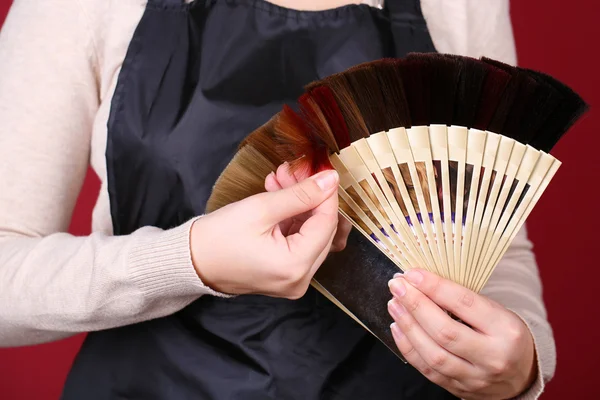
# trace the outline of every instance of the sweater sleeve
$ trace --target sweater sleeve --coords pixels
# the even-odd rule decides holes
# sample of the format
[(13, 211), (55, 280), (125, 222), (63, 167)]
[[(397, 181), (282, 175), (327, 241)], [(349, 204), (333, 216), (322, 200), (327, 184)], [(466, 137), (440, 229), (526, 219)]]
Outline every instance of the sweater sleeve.
[(523, 320), (528, 327), (534, 340), (536, 352), (538, 372), (535, 383), (518, 399), (537, 399), (543, 391), (545, 384), (553, 377), (556, 366), (556, 349), (552, 329), (547, 320), (547, 316), (542, 297), (542, 287), (534, 254), (532, 250), (532, 244), (527, 237), (525, 226), (517, 235), (481, 293), (496, 301), (515, 313)]
[(98, 233), (85, 237), (74, 237), (65, 233), (89, 163), (92, 124), (99, 105), (99, 77), (94, 42), (87, 20), (81, 16), (80, 2), (73, 0), (15, 0), (0, 35), (0, 346), (17, 346), (51, 341), (81, 332), (111, 328), (167, 315), (179, 310), (201, 295), (207, 293), (216, 294), (202, 284), (192, 265), (189, 246), (189, 232), (192, 221), (169, 231), (148, 227), (126, 236), (114, 237)]

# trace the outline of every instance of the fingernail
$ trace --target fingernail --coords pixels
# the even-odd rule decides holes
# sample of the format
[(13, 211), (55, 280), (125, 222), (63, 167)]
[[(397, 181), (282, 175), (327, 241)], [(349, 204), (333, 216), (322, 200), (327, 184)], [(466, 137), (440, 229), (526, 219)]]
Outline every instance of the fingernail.
[(315, 177), (315, 181), (322, 191), (326, 191), (331, 189), (337, 185), (338, 181), (338, 173), (334, 170), (330, 170), (319, 173)]
[(389, 281), (389, 287), (392, 294), (397, 297), (401, 297), (405, 295), (406, 291), (406, 289), (404, 285), (401, 281), (401, 279), (393, 279)]
[(390, 300), (388, 303), (388, 306), (390, 314), (394, 319), (397, 319), (403, 315), (406, 311), (405, 307), (394, 300)]
[(401, 277), (405, 274), (401, 273), (395, 273), (393, 276), (393, 278), (396, 278)]
[(410, 270), (404, 274), (405, 279), (415, 286), (416, 286), (421, 283), (423, 279), (423, 274), (416, 270)]
[(396, 339), (400, 339), (403, 335), (402, 331), (400, 329), (396, 323), (395, 322), (390, 325), (391, 332)]

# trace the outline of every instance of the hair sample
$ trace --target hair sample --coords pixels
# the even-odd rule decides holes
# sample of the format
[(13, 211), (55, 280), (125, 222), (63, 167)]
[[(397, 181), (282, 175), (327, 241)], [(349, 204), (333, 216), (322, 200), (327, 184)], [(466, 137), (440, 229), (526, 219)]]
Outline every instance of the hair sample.
[(431, 64), (430, 72), (431, 86), (431, 92), (430, 96), (431, 100), (430, 120), (430, 124), (439, 124), (448, 125), (453, 119), (454, 112), (462, 66), (458, 59), (452, 58), (438, 54), (428, 56)]
[(385, 130), (398, 127), (403, 127), (407, 128), (411, 126), (410, 112), (405, 93), (401, 74), (398, 65), (399, 60), (393, 59), (385, 59), (374, 62), (372, 71), (377, 76), (378, 84), (381, 89), (387, 116), (388, 125)]
[(241, 148), (250, 145), (273, 165), (281, 165), (284, 161), (277, 149), (278, 144), (275, 129), (276, 122), (279, 117), (278, 113), (266, 123), (258, 128), (242, 141), (238, 148)]
[(335, 97), (329, 88), (324, 86), (320, 86), (310, 90), (309, 93), (312, 99), (320, 109), (328, 123), (335, 139), (338, 149), (342, 149), (350, 146), (351, 142), (347, 126), (342, 113), (335, 99)]
[(246, 144), (238, 150), (234, 157), (227, 167), (215, 183), (212, 193), (206, 205), (206, 212), (209, 213), (227, 205), (241, 200), (245, 198), (265, 191), (264, 184), (267, 175), (276, 169), (276, 165), (272, 163), (257, 150), (252, 145)]
[(490, 126), (495, 113), (503, 97), (505, 91), (512, 78), (511, 74), (490, 64), (486, 64), (487, 72), (483, 85), (479, 102), (473, 123), (473, 128), (484, 130), (491, 130)]
[(335, 137), (325, 116), (316, 102), (307, 92), (299, 98), (298, 103), (300, 104), (301, 114), (312, 134), (318, 136), (329, 148), (330, 152), (338, 152), (340, 150)]
[(430, 124), (430, 109), (431, 81), (429, 78), (431, 74), (431, 65), (426, 54), (412, 53), (411, 55), (397, 64), (399, 70), (401, 75), (406, 98), (409, 109), (412, 126), (421, 126)]
[(312, 131), (309, 125), (304, 118), (296, 113), (289, 106), (284, 105), (275, 124), (275, 129), (278, 139), (277, 150), (283, 160), (290, 163), (291, 171), (295, 172), (300, 171), (304, 174), (311, 175), (325, 169), (332, 169), (329, 159), (329, 147), (325, 141), (318, 135)]
[[(477, 112), (478, 106), (480, 103), (483, 84), (488, 72), (487, 68), (478, 60), (466, 57), (461, 57), (457, 59), (461, 65), (455, 104), (454, 113), (452, 124), (469, 128), (473, 127)], [(452, 58), (456, 58), (454, 55)]]
[(341, 73), (330, 76), (320, 81), (308, 85), (309, 91), (323, 85), (328, 88), (334, 96), (345, 122), (351, 142), (364, 138), (369, 137), (370, 133), (360, 109), (358, 107), (354, 100), (350, 84), (345, 74)]
[(525, 71), (542, 81), (552, 86), (559, 92), (562, 97), (557, 107), (540, 126), (535, 135), (530, 141), (530, 145), (545, 152), (549, 152), (561, 138), (571, 127), (579, 119), (589, 110), (589, 105), (576, 93), (570, 88), (549, 75), (536, 71), (525, 69)]
[(520, 123), (516, 129), (520, 131), (518, 136), (521, 138), (522, 143), (528, 144), (538, 134), (541, 127), (555, 111), (563, 99), (562, 94), (551, 85), (534, 76), (533, 77), (537, 84), (537, 87), (530, 100), (526, 110), (523, 114)]
[(368, 64), (353, 68), (347, 71), (347, 77), (355, 105), (362, 115), (365, 123), (370, 134), (380, 132), (389, 129), (391, 124), (389, 115), (386, 111), (384, 96), (378, 81), (374, 66)]

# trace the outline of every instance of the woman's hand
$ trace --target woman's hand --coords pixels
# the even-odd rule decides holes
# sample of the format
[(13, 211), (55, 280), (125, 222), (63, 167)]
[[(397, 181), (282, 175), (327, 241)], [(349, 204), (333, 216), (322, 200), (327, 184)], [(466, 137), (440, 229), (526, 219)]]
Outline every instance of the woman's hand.
[[(534, 343), (528, 328), (520, 318), (494, 301), (473, 292), (455, 283), (428, 272), (420, 270), (411, 270), (402, 276), (391, 280), (390, 289), (394, 297), (388, 304), (388, 309), (395, 322), (391, 327), (396, 344), (406, 360), (430, 380), (446, 389), (455, 395), (465, 399), (504, 399), (514, 397), (525, 391), (532, 384), (537, 372)], [(444, 310), (449, 311), (465, 322), (468, 326), (452, 319)]]
[[(300, 182), (274, 192), (262, 193), (224, 207), (195, 221), (191, 230), (191, 250), (193, 263), (200, 277), (206, 285), (217, 291), (232, 294), (257, 294), (294, 299), (301, 297), (306, 291), (314, 274), (329, 252), (338, 225), (338, 201), (337, 190), (339, 178), (335, 171), (324, 171)], [(303, 216), (301, 222), (293, 219), (299, 215)]]
[[(277, 171), (267, 176), (265, 180), (265, 190), (272, 192), (290, 187), (307, 178), (308, 176), (303, 175), (299, 172), (291, 173), (288, 164), (284, 163), (278, 167)], [(351, 223), (343, 217), (338, 219), (338, 227), (330, 249), (331, 253), (343, 250), (346, 245), (348, 236), (352, 228)], [(284, 234), (289, 231), (297, 231), (297, 228), (303, 224), (310, 215), (310, 213), (305, 213), (293, 217), (280, 223), (280, 227)]]

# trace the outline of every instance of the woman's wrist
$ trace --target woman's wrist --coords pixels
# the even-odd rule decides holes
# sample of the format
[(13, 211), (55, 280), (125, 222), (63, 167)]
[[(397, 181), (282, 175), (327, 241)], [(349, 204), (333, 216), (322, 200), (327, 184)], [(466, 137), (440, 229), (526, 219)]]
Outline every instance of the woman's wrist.
[(526, 336), (528, 345), (527, 346), (522, 359), (523, 361), (516, 380), (516, 388), (515, 393), (510, 395), (509, 398), (517, 397), (528, 391), (535, 382), (539, 372), (538, 370), (537, 355), (533, 335), (523, 320), (524, 335)]
[[(517, 315), (522, 322), (527, 328), (527, 332), (533, 343), (531, 353), (531, 363), (528, 365), (529, 369), (529, 373), (523, 382), (514, 398), (522, 400), (531, 400), (538, 399), (541, 394), (544, 390), (545, 384), (554, 373), (556, 358), (556, 350), (552, 334), (548, 331), (546, 326), (527, 316), (520, 312), (510, 309), (513, 314)], [(524, 367), (523, 372), (527, 371)]]
[(217, 286), (214, 276), (210, 254), (210, 252), (215, 250), (210, 245), (206, 246), (207, 240), (200, 239), (211, 237), (203, 230), (206, 226), (205, 220), (206, 216), (203, 216), (194, 220), (190, 228), (190, 254), (193, 266), (198, 276), (204, 285), (218, 292), (221, 292)]
[(210, 295), (227, 298), (234, 296), (222, 290), (216, 285), (213, 276), (213, 269), (210, 254), (215, 251), (208, 240), (204, 240), (207, 236), (204, 230), (207, 216), (201, 215), (189, 221), (188, 240), (189, 252), (191, 264), (194, 270), (196, 275)]

